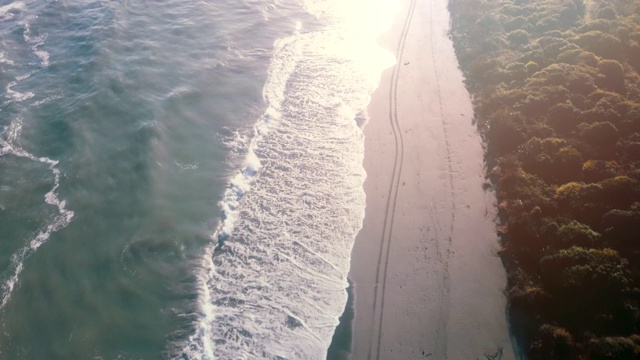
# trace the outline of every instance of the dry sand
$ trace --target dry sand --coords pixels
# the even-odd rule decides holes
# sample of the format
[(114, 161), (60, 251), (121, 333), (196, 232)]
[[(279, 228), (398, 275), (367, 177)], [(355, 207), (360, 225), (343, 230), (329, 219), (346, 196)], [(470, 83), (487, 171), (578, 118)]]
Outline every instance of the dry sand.
[(370, 119), (365, 128), (365, 157), (367, 206), (364, 226), (357, 238), (353, 252), (350, 277), (355, 284), (355, 310), (352, 359), (486, 359), (502, 350), (502, 359), (514, 359), (505, 312), (506, 301), (503, 294), (507, 276), (497, 255), (498, 240), (495, 234), (495, 196), (483, 190), (484, 171), (482, 142), (473, 123), (472, 106), (448, 35), (449, 17), (446, 0), (417, 1), (402, 0), (402, 9), (392, 29), (380, 39), (381, 45), (395, 53), (398, 60), (397, 66), (386, 71), (368, 109)]

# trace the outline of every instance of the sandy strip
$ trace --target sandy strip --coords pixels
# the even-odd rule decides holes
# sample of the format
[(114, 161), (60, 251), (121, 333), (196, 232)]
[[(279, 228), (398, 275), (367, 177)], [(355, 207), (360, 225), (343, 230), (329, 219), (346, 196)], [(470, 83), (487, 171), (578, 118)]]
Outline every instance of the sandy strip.
[(355, 311), (352, 359), (476, 359), (511, 359), (515, 358), (511, 344), (505, 312), (506, 301), (502, 293), (506, 283), (506, 275), (497, 254), (498, 240), (495, 234), (495, 197), (483, 190), (484, 177), (482, 144), (472, 120), (472, 107), (448, 36), (449, 22), (446, 0), (401, 0), (403, 9), (391, 30), (380, 39), (380, 44), (396, 54), (398, 64), (384, 73), (379, 89), (374, 93), (368, 111), (371, 120), (365, 127), (365, 157), (367, 206), (364, 226), (357, 238), (353, 253), (350, 277), (355, 284)]

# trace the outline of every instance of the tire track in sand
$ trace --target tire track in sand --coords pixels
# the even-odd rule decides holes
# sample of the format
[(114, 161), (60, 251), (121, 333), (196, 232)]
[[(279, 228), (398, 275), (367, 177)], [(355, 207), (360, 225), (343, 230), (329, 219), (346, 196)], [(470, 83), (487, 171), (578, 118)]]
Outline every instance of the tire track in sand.
[(451, 214), (449, 226), (449, 235), (443, 243), (445, 249), (441, 249), (439, 239), (436, 237), (436, 242), (438, 257), (443, 270), (442, 286), (440, 292), (441, 300), (441, 304), (437, 334), (437, 347), (442, 349), (443, 353), (443, 358), (447, 359), (448, 329), (448, 324), (451, 308), (450, 291), (451, 293), (451, 281), (450, 266), (453, 242), (454, 225), (456, 216), (456, 194), (454, 188), (454, 179), (452, 155), (443, 102), (440, 76), (436, 59), (436, 51), (434, 35), (435, 28), (433, 15), (435, 11), (434, 6), (434, 0), (430, 4), (430, 12), (429, 19), (431, 31), (429, 40), (430, 44), (434, 75), (438, 97), (439, 112), (445, 145), (446, 155), (446, 162), (448, 173), (448, 183), (451, 199)]
[(395, 141), (395, 156), (391, 181), (388, 194), (384, 222), (376, 271), (376, 283), (374, 292), (373, 313), (373, 334), (367, 359), (379, 359), (383, 320), (387, 272), (387, 267), (389, 259), (389, 250), (391, 244), (396, 205), (402, 171), (404, 154), (404, 141), (397, 113), (397, 94), (398, 82), (407, 35), (411, 24), (417, 0), (412, 0), (403, 27), (396, 51), (396, 63), (392, 75), (389, 96), (389, 117)]

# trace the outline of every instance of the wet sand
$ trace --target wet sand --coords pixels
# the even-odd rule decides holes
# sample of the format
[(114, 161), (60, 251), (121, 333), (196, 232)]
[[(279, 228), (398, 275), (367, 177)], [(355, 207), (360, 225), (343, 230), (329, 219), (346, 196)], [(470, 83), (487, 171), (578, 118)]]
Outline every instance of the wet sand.
[(515, 359), (508, 330), (503, 291), (506, 284), (505, 272), (496, 253), (499, 245), (495, 230), (495, 196), (483, 190), (484, 170), (482, 142), (473, 123), (472, 105), (448, 35), (449, 17), (446, 0), (421, 1), (401, 0), (402, 8), (392, 29), (380, 38), (380, 44), (397, 55), (398, 65), (385, 71), (368, 109), (369, 121), (365, 127), (365, 157), (367, 206), (363, 228), (357, 237), (352, 256), (350, 278), (354, 284), (355, 297), (351, 359), (483, 359), (495, 355), (495, 359)]

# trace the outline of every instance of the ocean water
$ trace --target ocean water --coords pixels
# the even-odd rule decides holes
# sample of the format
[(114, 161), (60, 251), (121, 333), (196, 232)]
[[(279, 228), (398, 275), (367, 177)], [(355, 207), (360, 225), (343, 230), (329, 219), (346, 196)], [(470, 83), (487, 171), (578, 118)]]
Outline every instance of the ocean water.
[(375, 38), (389, 27), (399, 7), (394, 0), (250, 0), (194, 1), (0, 0), (0, 359), (323, 359), (347, 299), (346, 291), (351, 249), (365, 212), (362, 124), (368, 120), (365, 109), (384, 69), (394, 64), (393, 55), (377, 46)]

